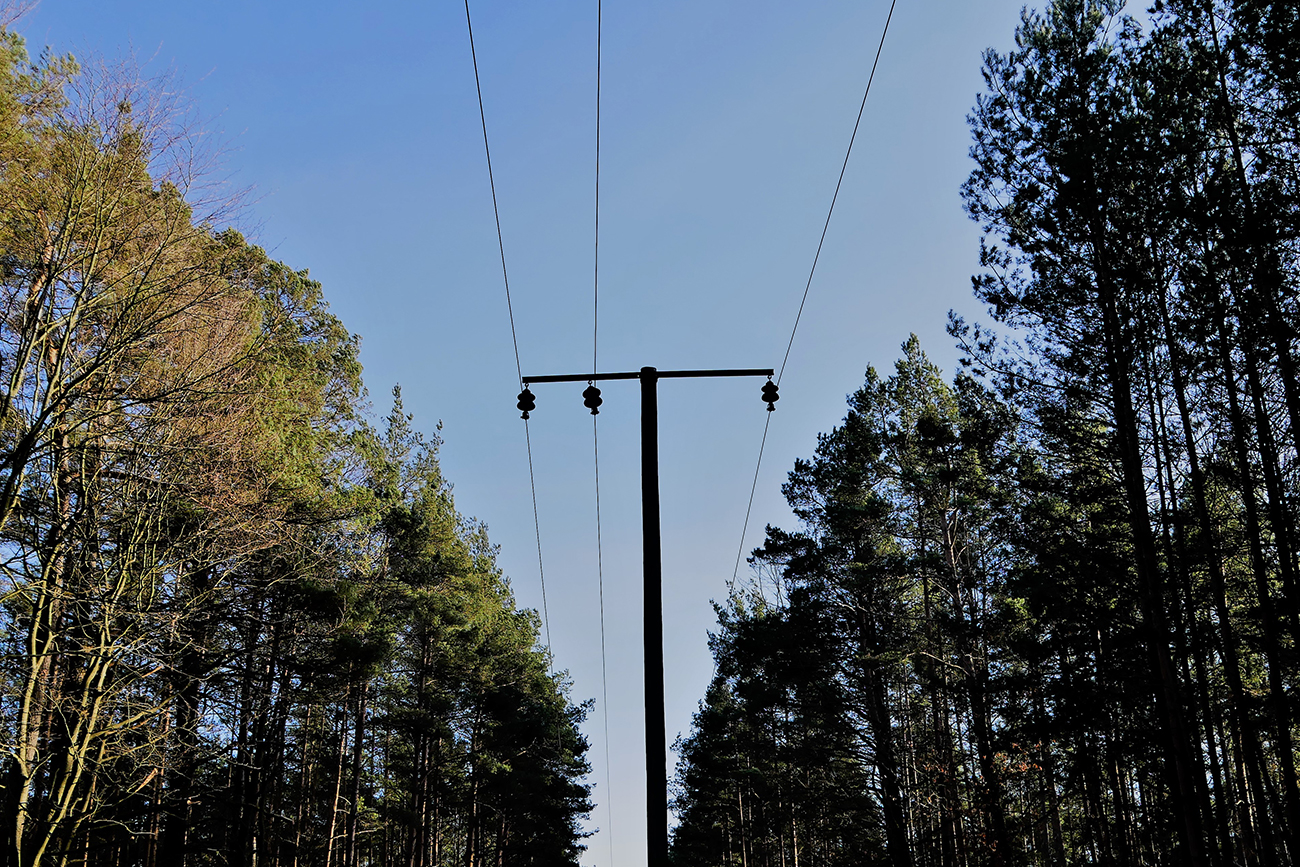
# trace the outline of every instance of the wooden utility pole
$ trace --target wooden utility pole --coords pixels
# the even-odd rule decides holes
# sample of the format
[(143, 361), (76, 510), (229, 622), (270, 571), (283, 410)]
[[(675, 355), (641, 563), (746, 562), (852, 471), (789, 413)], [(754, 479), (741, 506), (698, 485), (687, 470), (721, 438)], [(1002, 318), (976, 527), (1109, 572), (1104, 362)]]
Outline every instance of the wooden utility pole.
[[(659, 371), (653, 367), (644, 367), (636, 372), (581, 374), (522, 377), (525, 389), (519, 396), (518, 406), (526, 419), (535, 406), (534, 398), (528, 386), (535, 383), (572, 382), (639, 379), (641, 384), (641, 455), (643, 511), (643, 608), (646, 798), (648, 867), (665, 867), (668, 863), (668, 811), (662, 605), (662, 575), (657, 424), (657, 384), (660, 379), (753, 376), (768, 377), (761, 393), (771, 412), (778, 397), (776, 385), (769, 381), (775, 372), (771, 369), (752, 369)], [(584, 393), (585, 403), (595, 415), (601, 402), (599, 389), (592, 384)]]

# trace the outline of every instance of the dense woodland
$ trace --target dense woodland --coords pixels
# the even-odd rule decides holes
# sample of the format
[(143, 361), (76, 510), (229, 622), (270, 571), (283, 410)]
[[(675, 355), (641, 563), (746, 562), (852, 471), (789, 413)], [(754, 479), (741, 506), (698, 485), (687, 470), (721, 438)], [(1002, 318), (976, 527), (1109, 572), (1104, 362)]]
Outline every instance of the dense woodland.
[(974, 291), (994, 322), (949, 321), (967, 367), (948, 382), (911, 340), (890, 376), (869, 371), (846, 416), (790, 474), (784, 490), (799, 527), (769, 529), (750, 580), (722, 606), (712, 644), (718, 672), (680, 749), (673, 856), (679, 865), (1167, 865), (1271, 867), (1300, 863), (1300, 786), (1297, 782), (1300, 578), (1300, 4), (1259, 0), (1161, 0), (1142, 24), (1126, 19), (1115, 0), (1063, 0), (1024, 15), (1011, 51), (984, 56), (986, 89), (970, 114), (974, 168), (962, 191), (967, 210), (986, 232)]
[[(971, 112), (973, 170), (961, 196), (985, 235), (974, 290), (992, 322), (949, 321), (965, 369), (947, 380), (912, 338), (888, 376), (869, 370), (845, 417), (791, 473), (784, 489), (799, 526), (769, 529), (749, 579), (718, 607), (715, 678), (679, 748), (673, 860), (684, 867), (1131, 865), (1283, 867), (1300, 863), (1300, 782), (1297, 777), (1300, 599), (1300, 5), (1262, 0), (1162, 0), (1138, 23), (1114, 0), (1060, 0), (1024, 16), (1011, 51), (984, 55), (986, 89)], [(589, 801), (583, 716), (539, 642), (536, 614), (517, 609), (483, 526), (459, 514), (437, 461), (438, 437), (418, 434), (396, 391), (388, 419), (371, 421), (354, 336), (326, 307), (321, 286), (228, 229), (230, 196), (204, 180), (207, 141), (172, 88), (49, 54), (32, 61), (13, 29), (0, 27), (0, 852), (11, 867), (318, 867), (577, 864)]]
[(577, 864), (588, 799), (582, 717), (538, 642), (538, 619), (516, 607), (482, 525), (459, 515), (437, 462), (438, 439), (417, 434), (399, 399), (386, 423), (369, 423), (355, 337), (328, 311), (319, 285), (222, 226), (223, 191), (203, 181), (205, 140), (173, 88), (141, 80), (129, 67), (87, 66), (49, 54), (32, 62), (15, 32), (0, 28), (0, 847), (5, 865), (316, 867)]

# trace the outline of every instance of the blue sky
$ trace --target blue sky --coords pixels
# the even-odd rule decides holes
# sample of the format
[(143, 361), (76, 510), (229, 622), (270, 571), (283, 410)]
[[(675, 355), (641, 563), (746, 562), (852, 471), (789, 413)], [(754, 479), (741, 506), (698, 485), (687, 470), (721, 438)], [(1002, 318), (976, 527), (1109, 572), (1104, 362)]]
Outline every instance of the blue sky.
[[(46, 0), (17, 26), (33, 48), (113, 57), (133, 52), (152, 74), (174, 69), (227, 149), (225, 169), (254, 195), (238, 225), (273, 255), (323, 281), (333, 309), (362, 340), (366, 378), (380, 416), (397, 381), (420, 428), (443, 422), (443, 465), (463, 511), (486, 522), (521, 604), (541, 607), (525, 449), (463, 8), (456, 0), (370, 3), (222, 0)], [(661, 0), (651, 3), (604, 3), (600, 366), (605, 369), (779, 366), (888, 7), (888, 0)], [(758, 545), (764, 523), (791, 525), (778, 488), (796, 457), (811, 454), (818, 433), (835, 425), (869, 364), (888, 370), (910, 332), (950, 372), (957, 355), (943, 329), (948, 309), (979, 317), (968, 286), (977, 265), (978, 228), (962, 213), (957, 189), (970, 169), (965, 118), (981, 88), (980, 56), (985, 47), (1010, 47), (1021, 3), (1007, 0), (900, 0), (774, 415), (745, 549)], [(524, 374), (581, 372), (590, 366), (596, 6), (594, 1), (479, 0), (471, 3)], [(757, 380), (667, 381), (659, 389), (669, 736), (685, 731), (712, 671), (705, 638), (732, 571), (765, 415)], [(599, 420), (610, 735), (608, 781), (600, 705), (588, 722), (597, 804), (585, 864), (644, 864), (641, 697), (638, 400), (636, 383), (609, 383)], [(577, 700), (601, 697), (591, 425), (577, 386), (538, 386), (532, 435), (555, 664), (571, 673)]]

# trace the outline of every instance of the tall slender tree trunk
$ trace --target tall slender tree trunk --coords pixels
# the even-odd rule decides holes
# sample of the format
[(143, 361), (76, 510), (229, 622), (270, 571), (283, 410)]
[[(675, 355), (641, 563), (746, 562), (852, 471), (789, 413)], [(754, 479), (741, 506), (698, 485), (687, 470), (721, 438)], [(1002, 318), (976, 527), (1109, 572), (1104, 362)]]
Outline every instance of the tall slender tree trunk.
[[(1171, 599), (1175, 644), (1180, 662), (1182, 680), (1190, 690), (1189, 713), (1196, 786), (1202, 814), (1213, 822), (1215, 833), (1209, 836), (1208, 854), (1214, 867), (1221, 867), (1224, 853), (1231, 850), (1223, 804), (1224, 794), (1213, 738), (1208, 697), (1208, 678), (1201, 648), (1201, 632), (1191, 586), (1179, 489), (1174, 476), (1174, 460), (1162, 377), (1156, 369), (1156, 355), (1153, 345), (1144, 338), (1142, 357), (1143, 386), (1147, 396), (1148, 421), (1151, 429), (1162, 544), (1169, 569), (1176, 580)], [(1207, 788), (1205, 758), (1208, 753), (1211, 785)], [(1208, 739), (1209, 749), (1200, 748)]]
[(346, 846), (343, 867), (357, 867), (357, 849), (356, 845), (359, 815), (361, 807), (361, 784), (367, 703), (369, 680), (363, 679), (359, 688), (355, 704), (351, 769), (351, 807), (348, 814), (346, 832)]
[(1145, 477), (1139, 442), (1139, 428), (1133, 399), (1127, 341), (1112, 288), (1104, 283), (1099, 286), (1113, 416), (1118, 443), (1124, 490), (1134, 544), (1135, 562), (1147, 636), (1147, 649), (1151, 657), (1157, 706), (1165, 725), (1165, 740), (1169, 758), (1171, 795), (1187, 864), (1193, 867), (1208, 867), (1193, 771), (1194, 767), (1179, 680), (1170, 654), (1168, 621), (1165, 613), (1163, 587), (1147, 501)]
[[(330, 867), (337, 862), (335, 856), (335, 841), (338, 835), (338, 822), (345, 764), (348, 725), (346, 719), (346, 711), (340, 712), (338, 744), (335, 756), (335, 771), (327, 829), (324, 867)], [(343, 707), (346, 708), (351, 691), (350, 686), (343, 697)]]
[[(1229, 400), (1230, 423), (1245, 516), (1248, 544), (1259, 604), (1260, 618), (1263, 628), (1265, 656), (1269, 682), (1269, 706), (1273, 716), (1274, 732), (1280, 757), (1294, 757), (1290, 728), (1290, 712), (1281, 673), (1281, 652), (1276, 610), (1272, 602), (1248, 446), (1246, 440), (1246, 425), (1240, 403), (1225, 323), (1221, 319), (1218, 345), (1225, 389)], [(1295, 851), (1299, 851), (1292, 839), (1297, 827), (1288, 821), (1283, 835)], [(1288, 771), (1294, 783), (1294, 758), (1280, 761), (1285, 781)], [(1270, 783), (1265, 774), (1265, 787)]]
[[(1245, 716), (1246, 701), (1238, 654), (1239, 642), (1228, 606), (1223, 560), (1218, 540), (1218, 528), (1209, 514), (1204, 473), (1202, 469), (1188, 402), (1185, 372), (1188, 367), (1171, 327), (1167, 304), (1162, 302), (1161, 311), (1168, 349), (1171, 359), (1171, 376), (1182, 432), (1193, 496), (1194, 513), (1200, 529), (1201, 553), (1209, 571), (1211, 598), (1219, 629), (1222, 671), (1228, 686), (1229, 700), (1229, 723), (1233, 742), (1237, 743), (1253, 729)], [(1255, 830), (1244, 794), (1248, 791), (1244, 760), (1235, 763), (1238, 776), (1238, 789), (1242, 794), (1236, 805), (1237, 820), (1248, 850), (1256, 850)]]
[[(1278, 304), (1278, 298), (1283, 285), (1281, 269), (1276, 266), (1276, 234), (1262, 225), (1247, 173), (1238, 112), (1234, 107), (1227, 81), (1227, 71), (1216, 12), (1210, 2), (1206, 19), (1210, 31), (1222, 117), (1220, 127), (1227, 137), (1232, 153), (1232, 172), (1244, 219), (1240, 228), (1238, 251), (1247, 258), (1242, 271), (1250, 275), (1255, 292), (1264, 309), (1264, 325), (1276, 353), (1293, 446), (1300, 455), (1300, 374), (1293, 350), (1294, 330)], [(1300, 600), (1293, 596), (1290, 600), (1292, 618)]]
[[(887, 690), (881, 664), (874, 659), (879, 652), (876, 630), (869, 613), (862, 613), (859, 620), (860, 638), (863, 647), (873, 659), (864, 665), (864, 673), (867, 683), (867, 703), (868, 717), (874, 748), (874, 759), (881, 781), (882, 805), (885, 819), (886, 845), (893, 867), (911, 867), (912, 862), (907, 834), (907, 825), (893, 742), (893, 727), (887, 705)], [(791, 817), (792, 839), (798, 840), (794, 835), (793, 811)], [(795, 847), (795, 861), (797, 866), (797, 841)]]
[(1048, 718), (1043, 702), (1042, 685), (1045, 679), (1041, 670), (1035, 665), (1034, 673), (1036, 684), (1032, 689), (1034, 712), (1038, 730), (1039, 762), (1042, 770), (1041, 777), (1048, 810), (1048, 818), (1052, 856), (1056, 864), (1065, 865), (1066, 861), (1060, 806), (1060, 797), (1056, 782), (1057, 776), (1056, 762), (1047, 728)]
[[(1266, 508), (1276, 550), (1284, 597), (1287, 601), (1285, 607), (1285, 623), (1293, 633), (1300, 633), (1300, 626), (1295, 609), (1297, 594), (1296, 565), (1293, 520), (1287, 509), (1287, 497), (1281, 475), (1278, 447), (1273, 432), (1259, 371), (1262, 361), (1252, 346), (1250, 336), (1243, 333), (1244, 368), (1254, 416), (1254, 426), (1266, 496)], [(1300, 805), (1300, 792), (1297, 792), (1296, 803)], [(1288, 790), (1288, 803), (1292, 795)]]
[[(64, 615), (68, 561), (65, 550), (66, 538), (73, 520), (73, 472), (67, 424), (63, 413), (57, 413), (52, 426), (54, 516), (44, 537), (40, 558), (40, 576), (31, 591), (32, 605), (25, 637), (25, 667), (19, 686), (15, 739), (18, 749), (10, 758), (6, 775), (5, 804), (6, 856), (15, 867), (26, 867), (35, 857), (25, 838), (35, 791), (42, 773), (41, 746), (49, 740), (58, 698), (58, 636)], [(52, 377), (57, 369), (57, 353), (50, 363)]]
[(310, 753), (311, 740), (310, 736), (312, 715), (315, 708), (314, 703), (307, 703), (305, 711), (299, 741), (300, 759), (301, 763), (293, 837), (291, 867), (298, 867), (302, 850), (302, 843), (308, 814), (308, 803), (311, 791), (313, 766)]

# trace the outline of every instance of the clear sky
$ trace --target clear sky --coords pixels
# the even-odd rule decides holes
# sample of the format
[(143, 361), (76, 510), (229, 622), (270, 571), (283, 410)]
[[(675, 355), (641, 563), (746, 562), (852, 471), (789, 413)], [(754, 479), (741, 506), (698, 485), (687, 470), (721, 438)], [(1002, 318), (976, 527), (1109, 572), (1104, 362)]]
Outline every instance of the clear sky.
[[(442, 463), (462, 511), (486, 522), (521, 605), (542, 607), (524, 439), (463, 8), (458, 1), (345, 3), (334, 0), (45, 0), (18, 26), (32, 48), (115, 57), (132, 51), (152, 73), (175, 68), (215, 132), (231, 144), (225, 163), (235, 183), (255, 190), (241, 227), (277, 257), (321, 280), (335, 312), (358, 334), (376, 414), (384, 414), (394, 381), (425, 431), (443, 421)], [(889, 0), (610, 0), (604, 3), (600, 366), (606, 370), (780, 366), (885, 16)], [(970, 169), (965, 117), (980, 89), (981, 51), (1011, 46), (1020, 0), (900, 0), (774, 414), (745, 550), (759, 543), (764, 523), (791, 524), (779, 490), (786, 473), (839, 418), (869, 364), (888, 371), (910, 331), (949, 372), (957, 355), (943, 329), (948, 309), (979, 317), (968, 283), (977, 266), (978, 229), (962, 212), (957, 189)], [(596, 0), (472, 0), (476, 38), (524, 374), (582, 372), (591, 363)], [(757, 379), (663, 382), (660, 387), (668, 737), (684, 731), (713, 671), (705, 639), (733, 568), (765, 415)], [(644, 864), (641, 678), (638, 392), (632, 382), (606, 384), (600, 426), (609, 742), (604, 741), (600, 703), (587, 723), (597, 804), (585, 864)], [(591, 425), (577, 385), (538, 386), (532, 436), (555, 665), (571, 672), (575, 700), (602, 697)]]

